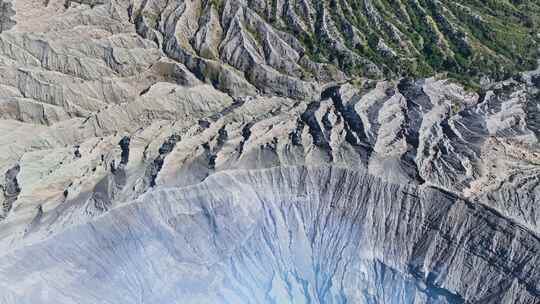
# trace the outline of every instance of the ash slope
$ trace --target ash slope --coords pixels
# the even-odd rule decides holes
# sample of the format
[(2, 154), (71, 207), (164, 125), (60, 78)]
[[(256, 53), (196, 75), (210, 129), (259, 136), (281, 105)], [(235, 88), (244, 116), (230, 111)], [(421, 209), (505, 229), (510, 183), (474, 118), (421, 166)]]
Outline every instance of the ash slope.
[[(14, 292), (13, 300), (6, 303), (168, 303), (535, 303), (540, 295), (539, 277), (540, 241), (535, 235), (489, 209), (436, 189), (392, 184), (360, 172), (328, 167), (324, 168), (291, 167), (251, 171), (240, 171), (216, 174), (199, 185), (181, 189), (169, 188), (150, 192), (137, 201), (113, 210), (98, 218), (41, 242), (20, 248), (2, 258), (0, 265), (1, 284)], [(35, 280), (35, 274), (48, 280)]]
[[(85, 121), (71, 120), (77, 128), (66, 130), (55, 125), (21, 148), (23, 155), (19, 162), (7, 167), (10, 171), (6, 175), (6, 219), (0, 223), (4, 228), (0, 233), (3, 247), (16, 247), (21, 243), (38, 240), (90, 219), (137, 197), (155, 187), (175, 187), (197, 184), (217, 172), (239, 169), (257, 169), (294, 165), (317, 166), (327, 164), (364, 171), (393, 183), (435, 186), (494, 209), (537, 233), (540, 214), (538, 207), (540, 159), (535, 113), (539, 113), (533, 86), (515, 81), (505, 82), (482, 97), (465, 91), (461, 87), (445, 80), (428, 79), (419, 81), (379, 82), (373, 87), (338, 86), (327, 89), (319, 100), (310, 102), (274, 97), (255, 97), (233, 101), (215, 91), (199, 95), (205, 98), (178, 99), (167, 93), (170, 99), (155, 99), (181, 105), (175, 112), (184, 117), (181, 121), (164, 115), (161, 119), (129, 124), (130, 113), (142, 112), (150, 100), (148, 95), (141, 100), (104, 110)], [(196, 110), (197, 101), (208, 101), (213, 109), (223, 109), (214, 114), (211, 109)], [(183, 94), (200, 88), (173, 86)], [(48, 142), (50, 147), (36, 149), (35, 142)], [(219, 103), (220, 97), (230, 101), (230, 106), (222, 107)], [(160, 83), (149, 94), (157, 93), (165, 85)], [(159, 102), (151, 115), (161, 115)], [(189, 104), (191, 116), (186, 115), (184, 104)], [(54, 143), (50, 138), (62, 140)], [(27, 153), (22, 149), (35, 149)]]

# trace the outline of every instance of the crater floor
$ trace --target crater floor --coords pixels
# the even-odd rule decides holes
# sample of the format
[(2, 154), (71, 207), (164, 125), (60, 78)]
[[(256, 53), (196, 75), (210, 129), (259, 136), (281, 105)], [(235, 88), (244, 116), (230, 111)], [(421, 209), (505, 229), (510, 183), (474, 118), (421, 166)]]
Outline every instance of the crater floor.
[(10, 277), (9, 288), (15, 291), (25, 291), (24, 297), (4, 294), (3, 303), (47, 303), (53, 299), (55, 303), (534, 303), (540, 294), (539, 250), (540, 241), (535, 235), (493, 211), (438, 189), (391, 184), (368, 174), (334, 167), (283, 167), (263, 170), (227, 172), (214, 175), (201, 184), (184, 188), (164, 188), (149, 192), (137, 200), (45, 240), (22, 247), (3, 256), (0, 262), (0, 277)]

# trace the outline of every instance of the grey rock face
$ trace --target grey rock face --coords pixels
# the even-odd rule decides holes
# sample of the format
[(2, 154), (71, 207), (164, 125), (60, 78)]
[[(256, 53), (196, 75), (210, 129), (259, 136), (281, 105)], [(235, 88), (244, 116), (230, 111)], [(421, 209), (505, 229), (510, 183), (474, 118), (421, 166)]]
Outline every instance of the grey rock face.
[[(0, 274), (14, 278), (11, 288), (21, 286), (41, 292), (26, 296), (38, 303), (53, 299), (57, 303), (97, 303), (105, 301), (120, 303), (344, 303), (534, 303), (540, 293), (538, 283), (538, 237), (486, 207), (463, 200), (447, 192), (436, 189), (392, 184), (361, 172), (332, 168), (313, 168), (291, 167), (217, 174), (201, 184), (186, 188), (168, 188), (150, 192), (134, 202), (110, 211), (105, 215), (39, 243), (20, 248), (4, 256), (0, 263)], [(34, 270), (56, 280), (54, 285), (30, 278)], [(66, 292), (65, 286), (78, 291), (74, 293)]]
[(17, 176), (20, 170), (20, 165), (16, 165), (5, 172), (5, 180), (4, 184), (2, 188), (3, 192), (3, 200), (1, 216), (3, 219), (11, 209), (13, 204), (17, 199), (21, 191), (20, 187), (17, 180)]
[[(271, 1), (47, 1), (13, 1), (14, 23), (0, 33), (0, 228), (0, 303), (503, 303), (535, 303), (539, 301), (540, 139), (539, 71), (532, 71), (514, 79), (487, 85), (477, 94), (441, 76), (419, 79), (373, 80), (365, 78), (352, 79), (339, 63), (312, 61), (295, 35), (277, 29), (284, 24), (328, 38), (343, 61), (379, 76), (379, 67), (349, 52), (348, 42), (367, 39), (352, 25), (337, 29), (327, 6), (315, 6), (313, 1), (277, 1), (270, 11)], [(384, 26), (371, 0), (363, 2), (373, 26)], [(352, 9), (345, 0), (335, 14), (345, 14)], [(391, 58), (393, 49), (381, 42), (379, 49)]]
[(2, 0), (1, 2), (0, 0), (0, 32), (7, 30), (8, 30), (14, 26), (16, 22), (11, 18), (15, 15), (15, 10), (14, 12), (12, 2)]

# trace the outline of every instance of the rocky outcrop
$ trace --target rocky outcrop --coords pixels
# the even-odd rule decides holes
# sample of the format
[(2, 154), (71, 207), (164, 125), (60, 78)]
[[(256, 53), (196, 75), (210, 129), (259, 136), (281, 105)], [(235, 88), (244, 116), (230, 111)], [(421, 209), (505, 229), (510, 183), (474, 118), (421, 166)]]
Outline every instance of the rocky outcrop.
[(20, 166), (18, 164), (8, 170), (5, 174), (5, 179), (4, 184), (2, 187), (3, 192), (2, 207), (0, 215), (0, 218), (5, 218), (11, 209), (13, 204), (17, 199), (21, 191), (20, 187), (17, 180), (17, 176), (20, 170)]
[(0, 1), (0, 32), (7, 30), (8, 30), (13, 27), (16, 23), (12, 18), (15, 14), (16, 13), (14, 9), (13, 10), (13, 6), (12, 2), (4, 0)]

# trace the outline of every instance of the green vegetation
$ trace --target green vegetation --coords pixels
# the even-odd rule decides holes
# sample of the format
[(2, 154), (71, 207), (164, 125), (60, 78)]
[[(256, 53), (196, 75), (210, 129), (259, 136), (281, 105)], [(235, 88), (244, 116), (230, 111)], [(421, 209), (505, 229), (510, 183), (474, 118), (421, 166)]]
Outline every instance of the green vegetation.
[(146, 19), (145, 20), (150, 28), (156, 28), (159, 22), (159, 20), (160, 16), (157, 14), (147, 10), (145, 10), (142, 12), (142, 16)]
[(258, 46), (262, 45), (263, 38), (262, 37), (260, 32), (255, 29), (253, 29), (248, 26), (246, 26), (246, 29), (247, 31), (254, 40), (256, 44), (260, 45)]
[[(383, 71), (385, 77), (399, 76), (425, 77), (444, 72), (472, 89), (477, 88), (481, 78), (485, 76), (498, 80), (509, 78), (521, 71), (533, 69), (539, 57), (540, 39), (540, 1), (536, 0), (391, 0), (334, 0), (326, 2), (312, 0), (313, 6), (317, 8), (325, 5), (335, 26), (349, 51), (374, 63)], [(336, 51), (331, 40), (336, 37), (327, 37), (320, 31), (321, 13), (314, 15), (315, 32), (299, 32), (291, 27), (284, 29), (294, 34), (305, 45), (307, 55), (314, 61), (334, 63), (351, 76), (368, 76), (360, 63), (350, 60), (351, 56), (345, 53)], [(381, 39), (397, 56), (393, 57), (382, 51), (379, 43)], [(354, 44), (352, 37), (353, 27), (355, 34)]]

